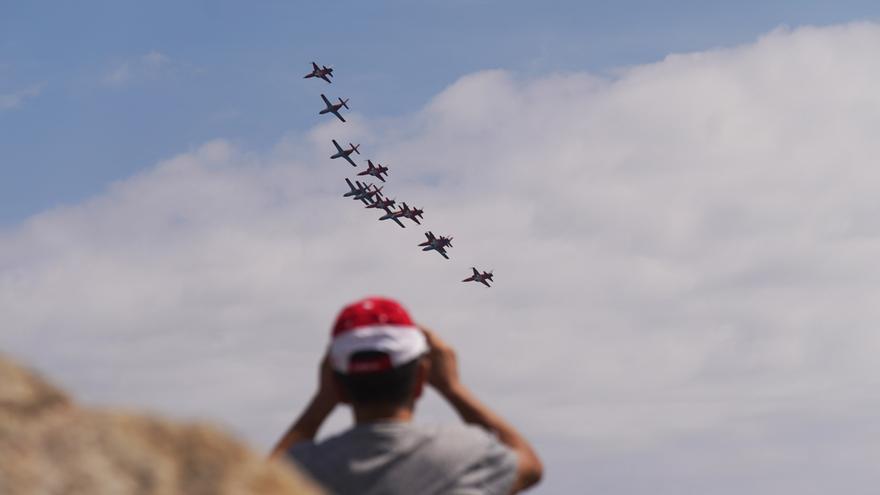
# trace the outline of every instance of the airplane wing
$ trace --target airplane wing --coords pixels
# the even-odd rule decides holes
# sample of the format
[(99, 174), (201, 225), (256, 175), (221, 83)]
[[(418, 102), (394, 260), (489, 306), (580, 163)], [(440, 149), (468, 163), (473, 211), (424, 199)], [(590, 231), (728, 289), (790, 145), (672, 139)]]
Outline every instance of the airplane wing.
[(473, 273), (473, 277), (478, 277), (479, 275), (479, 274), (475, 267), (472, 267)]
[(328, 107), (332, 106), (330, 102), (324, 94), (322, 94), (320, 95), (326, 106)]
[(491, 289), (491, 285), (489, 285), (489, 284), (486, 280), (483, 279), (479, 281), (484, 284), (486, 287), (490, 287)]
[(395, 217), (391, 217), (391, 219), (395, 221), (397, 224), (403, 228), (405, 228), (405, 225), (401, 222), (399, 218)]
[(408, 217), (409, 219), (414, 221), (416, 224), (421, 225), (418, 219), (413, 216), (414, 217)]
[(338, 112), (339, 111), (332, 111), (333, 114), (343, 122), (347, 122), (346, 121)]
[[(349, 155), (345, 155), (343, 156), (352, 166), (357, 167), (357, 166), (350, 157)], [(358, 175), (360, 175), (359, 173)], [(344, 120), (343, 121), (344, 123)]]
[(336, 140), (334, 139), (332, 142), (336, 148), (339, 154), (343, 154), (343, 150)]
[(382, 174), (378, 175), (378, 178), (384, 183), (385, 181), (384, 177), (383, 179), (381, 175)]
[(323, 74), (319, 76), (319, 77), (329, 83), (333, 83), (326, 77), (328, 76)]
[(447, 254), (446, 253), (444, 248), (438, 248), (440, 249), (436, 249), (444, 258), (448, 260), (449, 258)]
[(313, 61), (312, 63), (313, 69), (314, 71), (318, 71), (320, 70), (317, 64)]
[(357, 190), (348, 178), (345, 178), (345, 180), (348, 186), (350, 187), (351, 191), (351, 192), (355, 192)]

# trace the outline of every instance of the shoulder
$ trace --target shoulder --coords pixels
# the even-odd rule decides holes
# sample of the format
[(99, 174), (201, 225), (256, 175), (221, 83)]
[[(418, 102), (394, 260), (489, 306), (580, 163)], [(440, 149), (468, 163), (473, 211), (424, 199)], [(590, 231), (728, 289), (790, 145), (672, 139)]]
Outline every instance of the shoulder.
[(316, 468), (320, 464), (326, 463), (328, 459), (341, 455), (345, 455), (344, 451), (347, 450), (350, 444), (350, 430), (337, 434), (319, 441), (303, 441), (292, 445), (286, 452), (287, 456), (302, 465), (310, 469)]
[(495, 435), (481, 427), (470, 425), (449, 425), (436, 428), (437, 440), (434, 455), (444, 458), (448, 461), (454, 459), (457, 466), (455, 480), (450, 488), (450, 492), (474, 490), (487, 494), (508, 494), (516, 479), (518, 460), (514, 451), (499, 441)]
[(463, 463), (467, 466), (484, 466), (491, 465), (503, 470), (508, 469), (516, 470), (517, 459), (515, 453), (508, 447), (500, 442), (494, 434), (480, 426), (466, 425), (448, 425), (426, 426), (421, 427), (421, 433), (430, 447), (426, 448), (430, 456), (454, 460), (458, 463)]

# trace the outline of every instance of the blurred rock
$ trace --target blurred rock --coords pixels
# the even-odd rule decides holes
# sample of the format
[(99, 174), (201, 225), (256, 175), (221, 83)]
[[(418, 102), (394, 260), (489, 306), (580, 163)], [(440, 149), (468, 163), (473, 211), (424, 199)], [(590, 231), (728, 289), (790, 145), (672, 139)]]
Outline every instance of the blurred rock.
[(0, 494), (81, 495), (165, 495), (312, 494), (321, 492), (286, 462), (271, 462), (234, 439), (210, 426), (199, 424), (183, 424), (138, 414), (92, 410), (75, 406), (65, 394), (41, 378), (0, 356)]

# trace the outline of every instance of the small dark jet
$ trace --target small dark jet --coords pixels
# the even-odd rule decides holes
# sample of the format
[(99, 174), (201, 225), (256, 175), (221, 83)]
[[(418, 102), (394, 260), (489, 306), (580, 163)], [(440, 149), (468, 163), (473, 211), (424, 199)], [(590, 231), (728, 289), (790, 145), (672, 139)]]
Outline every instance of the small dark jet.
[(386, 214), (379, 218), (380, 221), (385, 220), (394, 220), (397, 224), (403, 228), (405, 228), (405, 226), (400, 220), (401, 217), (404, 216), (404, 211), (402, 208), (396, 211), (391, 210), (391, 208), (386, 208)]
[(319, 67), (313, 60), (312, 65), (313, 69), (310, 73), (305, 75), (304, 78), (311, 78), (316, 77), (320, 78), (324, 80), (328, 83), (331, 83), (329, 77), (332, 77), (333, 69), (326, 66)]
[(350, 191), (343, 194), (343, 197), (352, 197), (352, 199), (361, 201), (365, 204), (370, 205), (369, 201), (375, 194), (382, 194), (377, 190), (371, 190), (372, 185), (368, 185), (364, 184), (359, 181), (355, 181), (356, 187), (347, 177), (345, 180), (350, 189)]
[(402, 203), (402, 208), (404, 211), (403, 216), (408, 219), (414, 221), (415, 223), (420, 225), (419, 219), (422, 218), (423, 213), (424, 213), (422, 209), (414, 208), (409, 208), (405, 202)]
[(493, 281), (493, 275), (492, 271), (486, 272), (485, 270), (481, 273), (474, 267), (472, 267), (473, 272), (472, 276), (461, 281), (464, 282), (469, 282), (474, 281), (479, 282), (483, 284), (487, 287), (492, 287), (488, 282)]
[(445, 250), (448, 247), (453, 247), (451, 243), (452, 237), (448, 237), (440, 236), (439, 238), (435, 237), (433, 233), (430, 231), (425, 234), (428, 240), (418, 245), (425, 251), (434, 250), (441, 254), (444, 258), (449, 259), (449, 258)]
[(384, 182), (386, 181), (382, 176), (382, 174), (388, 175), (388, 168), (383, 166), (380, 164), (374, 165), (368, 158), (368, 169), (357, 174), (359, 176), (370, 175), (375, 177)]
[[(358, 149), (360, 145), (356, 145), (349, 143), (350, 148), (344, 149), (340, 146), (336, 140), (332, 140), (332, 142), (336, 148), (337, 152), (329, 157), (332, 159), (343, 158), (349, 162), (352, 166), (357, 167), (356, 163), (349, 157), (353, 153), (361, 154)], [(363, 175), (362, 173), (357, 175)]]
[(385, 197), (379, 192), (376, 197), (371, 204), (367, 205), (366, 208), (380, 208), (386, 210), (387, 213), (390, 213), (390, 208), (394, 206), (396, 202), (394, 199), (390, 199)]
[(320, 95), (326, 106), (326, 108), (320, 111), (318, 115), (322, 115), (327, 113), (331, 113), (341, 120), (342, 122), (346, 122), (344, 118), (338, 113), (340, 108), (345, 107), (343, 108), (350, 109), (347, 105), (348, 99), (343, 100), (342, 98), (338, 98), (339, 102), (338, 104), (334, 104), (330, 102), (324, 94)]

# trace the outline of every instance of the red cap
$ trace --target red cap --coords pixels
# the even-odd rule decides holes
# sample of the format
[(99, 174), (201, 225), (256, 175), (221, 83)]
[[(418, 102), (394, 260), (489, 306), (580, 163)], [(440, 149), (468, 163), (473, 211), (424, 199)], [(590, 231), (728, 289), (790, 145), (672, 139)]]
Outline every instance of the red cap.
[[(348, 305), (340, 312), (333, 327), (330, 347), (331, 363), (336, 371), (348, 374), (380, 371), (409, 362), (427, 351), (427, 342), (422, 332), (414, 324), (406, 310), (396, 300), (380, 297), (370, 297)], [(376, 354), (375, 358), (367, 360), (362, 359), (352, 360), (353, 355), (371, 350)]]
[(332, 336), (334, 338), (343, 333), (357, 328), (376, 325), (400, 325), (413, 326), (413, 322), (406, 310), (394, 299), (380, 297), (369, 297), (348, 305), (339, 314), (333, 327)]

